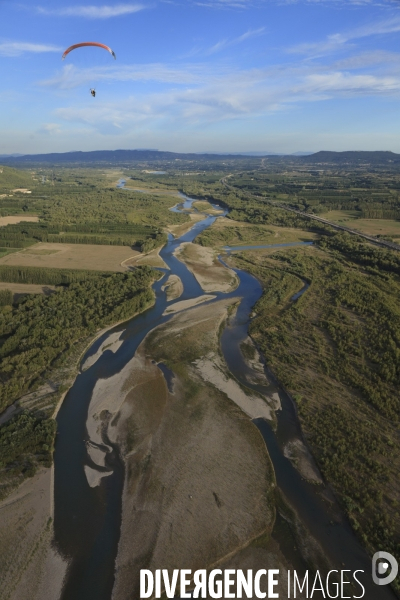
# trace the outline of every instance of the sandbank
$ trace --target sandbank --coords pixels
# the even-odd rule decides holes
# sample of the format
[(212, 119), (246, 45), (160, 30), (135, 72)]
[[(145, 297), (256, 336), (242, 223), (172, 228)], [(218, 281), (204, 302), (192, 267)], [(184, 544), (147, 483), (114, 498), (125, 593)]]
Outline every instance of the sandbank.
[(221, 359), (216, 353), (211, 353), (203, 358), (194, 362), (196, 368), (204, 380), (212, 384), (219, 390), (224, 393), (252, 419), (261, 418), (272, 420), (273, 416), (273, 408), (262, 398), (252, 393), (246, 393), (233, 378), (228, 375), (227, 369), (223, 364)]
[(164, 291), (166, 291), (167, 301), (177, 300), (182, 294), (184, 289), (183, 284), (179, 276), (173, 274), (168, 277), (166, 283), (160, 288)]
[(217, 292), (222, 292), (229, 293), (238, 287), (239, 281), (234, 271), (221, 264), (217, 258), (218, 254), (214, 249), (187, 242), (180, 245), (174, 253), (177, 258), (186, 264), (188, 268), (193, 274), (204, 291), (208, 293)]
[(91, 367), (94, 363), (95, 364), (105, 350), (109, 350), (116, 353), (123, 343), (123, 340), (120, 339), (123, 332), (115, 332), (109, 335), (107, 339), (103, 341), (96, 353), (88, 357), (82, 366), (82, 371), (84, 371)]
[(317, 466), (311, 454), (303, 442), (299, 438), (289, 441), (284, 448), (284, 454), (286, 458), (288, 458), (304, 478), (313, 483), (323, 483), (323, 481)]
[(26, 480), (0, 504), (0, 599), (23, 600), (57, 600), (61, 594), (62, 585), (68, 564), (51, 548), (52, 528), (50, 519), (52, 515), (52, 468), (39, 470), (33, 477)]
[(175, 313), (188, 309), (208, 301), (216, 298), (216, 296), (210, 295), (204, 295), (198, 297), (174, 303), (174, 304), (166, 308), (163, 315)]

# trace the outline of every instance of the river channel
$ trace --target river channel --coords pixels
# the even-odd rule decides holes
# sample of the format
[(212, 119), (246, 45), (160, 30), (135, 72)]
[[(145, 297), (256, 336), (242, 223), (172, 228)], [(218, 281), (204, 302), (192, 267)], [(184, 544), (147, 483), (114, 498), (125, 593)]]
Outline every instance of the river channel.
[[(54, 521), (55, 545), (60, 554), (68, 560), (69, 566), (61, 598), (65, 600), (111, 600), (117, 551), (120, 532), (124, 467), (116, 446), (106, 457), (107, 466), (112, 468), (113, 474), (104, 478), (99, 487), (89, 487), (84, 471), (85, 464), (90, 464), (86, 447), (87, 440), (86, 421), (91, 396), (97, 381), (117, 374), (132, 358), (137, 348), (149, 331), (173, 317), (162, 315), (167, 305), (165, 292), (161, 289), (170, 273), (178, 275), (182, 280), (184, 291), (179, 301), (204, 295), (200, 285), (183, 263), (172, 255), (182, 242), (192, 242), (195, 237), (215, 221), (216, 216), (204, 215), (204, 219), (196, 223), (189, 231), (178, 239), (169, 236), (168, 244), (159, 253), (170, 269), (153, 287), (156, 297), (154, 306), (123, 324), (110, 330), (97, 340), (83, 358), (81, 364), (98, 350), (112, 333), (122, 332), (123, 343), (115, 354), (106, 349), (94, 365), (79, 374), (64, 401), (57, 416), (58, 432), (55, 449)], [(264, 394), (279, 393), (283, 409), (277, 412), (278, 425), (275, 433), (268, 423), (261, 419), (254, 421), (263, 436), (274, 466), (278, 486), (285, 499), (317, 541), (333, 568), (365, 571), (362, 581), (366, 590), (366, 600), (394, 600), (397, 596), (388, 588), (379, 588), (379, 596), (371, 578), (371, 561), (353, 533), (346, 519), (341, 513), (329, 489), (324, 485), (315, 486), (305, 481), (283, 453), (283, 447), (292, 439), (303, 439), (293, 403), (266, 369), (269, 386), (251, 383), (251, 370), (245, 361), (240, 350), (240, 344), (247, 336), (252, 309), (262, 293), (261, 285), (254, 277), (243, 271), (235, 269), (240, 282), (237, 289), (229, 294), (217, 293), (214, 302), (222, 298), (238, 297), (242, 299), (237, 312), (223, 332), (221, 340), (222, 350), (229, 369), (239, 382)], [(285, 520), (278, 516), (273, 535), (290, 563), (301, 570), (306, 566), (290, 541)], [(182, 196), (182, 202), (171, 210), (180, 211), (191, 209), (194, 200)]]

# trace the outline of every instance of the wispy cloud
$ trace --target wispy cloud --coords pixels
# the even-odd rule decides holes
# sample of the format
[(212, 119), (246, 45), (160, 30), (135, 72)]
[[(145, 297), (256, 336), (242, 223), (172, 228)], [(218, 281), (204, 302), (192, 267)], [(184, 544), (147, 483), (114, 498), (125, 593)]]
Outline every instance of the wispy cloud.
[(400, 67), (400, 53), (379, 50), (375, 51), (369, 51), (360, 53), (337, 60), (334, 64), (334, 68), (339, 70), (369, 69), (378, 65), (396, 65)]
[(66, 65), (58, 75), (51, 79), (39, 82), (40, 86), (63, 90), (71, 89), (97, 81), (106, 81), (110, 82), (114, 81), (127, 82), (140, 81), (145, 82), (154, 81), (165, 84), (184, 85), (191, 85), (200, 83), (202, 79), (203, 69), (193, 65), (181, 68), (177, 68), (160, 64), (147, 64), (145, 65), (122, 66), (118, 67), (105, 67), (81, 69), (72, 65)]
[(266, 6), (267, 5), (303, 4), (324, 5), (342, 5), (358, 7), (374, 6), (381, 7), (394, 6), (398, 5), (398, 0), (192, 0), (195, 5), (216, 9), (247, 9)]
[(204, 1), (195, 1), (194, 4), (201, 6), (216, 8), (246, 8), (250, 7), (253, 3), (248, 0), (206, 0)]
[(329, 35), (326, 39), (319, 42), (300, 44), (289, 49), (288, 52), (293, 53), (319, 55), (324, 54), (341, 49), (347, 44), (356, 40), (369, 37), (396, 33), (400, 31), (400, 15), (395, 15), (390, 18), (362, 26), (351, 31)]
[(203, 53), (207, 54), (213, 54), (222, 50), (229, 47), (242, 43), (249, 39), (260, 36), (265, 32), (265, 28), (263, 27), (253, 30), (249, 30), (240, 36), (232, 39), (225, 39), (221, 40), (215, 44), (210, 48)]
[(22, 42), (4, 42), (0, 44), (0, 56), (4, 56), (11, 57), (19, 56), (25, 53), (38, 53), (55, 52), (59, 52), (63, 49), (55, 45), (41, 44), (30, 43)]
[[(339, 69), (334, 65), (312, 65), (303, 63), (262, 69), (242, 69), (216, 65), (212, 70), (208, 64), (197, 65), (195, 74), (191, 64), (178, 70), (166, 65), (143, 65), (116, 71), (109, 69), (95, 72), (96, 80), (153, 80), (164, 84), (155, 91), (139, 84), (133, 94), (104, 102), (99, 92), (95, 105), (66, 107), (57, 109), (55, 115), (57, 119), (89, 125), (102, 132), (114, 132), (120, 129), (126, 131), (140, 125), (175, 128), (206, 127), (210, 124), (230, 120), (249, 120), (311, 103), (342, 98), (375, 97), (400, 98), (400, 73), (396, 67), (383, 73), (379, 64), (376, 72), (362, 73)], [(75, 69), (68, 73), (67, 82), (70, 87), (90, 75)], [(66, 80), (61, 80), (57, 83), (53, 80), (45, 85), (66, 87)], [(108, 98), (112, 88), (107, 87)]]
[(110, 5), (96, 6), (92, 5), (84, 6), (74, 6), (56, 9), (46, 9), (41, 7), (37, 7), (37, 11), (42, 14), (49, 15), (73, 17), (82, 17), (92, 19), (104, 19), (121, 16), (138, 12), (146, 8), (143, 4), (118, 4), (116, 5)]

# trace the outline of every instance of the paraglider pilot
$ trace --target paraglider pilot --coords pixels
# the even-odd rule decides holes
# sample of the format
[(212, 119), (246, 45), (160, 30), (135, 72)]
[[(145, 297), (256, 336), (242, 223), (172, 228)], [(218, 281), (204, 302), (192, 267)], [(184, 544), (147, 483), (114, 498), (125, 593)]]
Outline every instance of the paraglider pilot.
[[(74, 50), (78, 48), (85, 47), (89, 46), (102, 48), (109, 52), (115, 60), (116, 56), (114, 51), (109, 47), (101, 43), (97, 42), (80, 42), (82, 43), (75, 44), (66, 49), (62, 56), (62, 60), (64, 60), (69, 53)], [(96, 90), (91, 88), (90, 91), (92, 97), (96, 97)]]

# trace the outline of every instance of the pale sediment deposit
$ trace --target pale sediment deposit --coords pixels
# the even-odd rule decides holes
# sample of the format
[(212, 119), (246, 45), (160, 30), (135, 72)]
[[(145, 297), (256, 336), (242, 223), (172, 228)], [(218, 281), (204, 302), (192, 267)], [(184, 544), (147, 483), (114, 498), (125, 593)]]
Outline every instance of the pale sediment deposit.
[(184, 288), (181, 280), (178, 275), (173, 274), (168, 277), (166, 283), (162, 287), (162, 291), (166, 290), (167, 301), (171, 301), (177, 299), (182, 295)]
[(52, 534), (52, 468), (40, 470), (31, 478), (24, 481), (18, 489), (7, 497), (0, 505), (0, 600), (56, 600), (60, 597), (64, 577), (68, 564), (54, 550), (51, 546)]
[(284, 454), (292, 463), (304, 478), (314, 483), (323, 483), (322, 478), (314, 459), (304, 443), (299, 439), (293, 439), (286, 444), (284, 448)]
[(112, 474), (111, 470), (104, 471), (100, 471), (89, 466), (85, 464), (84, 470), (89, 486), (93, 488), (99, 486), (101, 482), (102, 478), (106, 477)]
[(269, 385), (268, 379), (265, 373), (264, 362), (253, 341), (249, 336), (241, 344), (240, 346), (243, 357), (246, 363), (251, 370), (251, 374), (245, 374), (247, 382), (256, 384)]
[(96, 353), (89, 357), (88, 357), (82, 367), (82, 372), (89, 368), (94, 364), (95, 364), (105, 350), (109, 350), (115, 353), (120, 348), (123, 343), (123, 340), (121, 340), (122, 332), (114, 332), (108, 336), (106, 340), (101, 344)]
[(202, 378), (206, 381), (214, 385), (219, 390), (224, 393), (248, 415), (251, 419), (262, 418), (269, 420), (273, 419), (273, 407), (270, 406), (265, 399), (249, 391), (247, 394), (229, 374), (220, 357), (215, 353), (211, 353), (204, 357), (199, 359), (194, 363)]
[(205, 295), (190, 299), (174, 303), (165, 309), (163, 315), (175, 313), (188, 309), (216, 298), (216, 296), (210, 295)]
[[(249, 544), (256, 537), (271, 530), (274, 520), (274, 505), (272, 493), (275, 484), (272, 468), (264, 443), (257, 429), (232, 400), (213, 383), (204, 379), (194, 363), (210, 352), (216, 352), (218, 344), (218, 330), (229, 306), (238, 300), (234, 298), (214, 303), (212, 313), (207, 306), (200, 306), (178, 313), (169, 321), (150, 332), (139, 348), (125, 375), (124, 401), (115, 417), (111, 417), (108, 432), (110, 439), (118, 443), (125, 461), (126, 477), (123, 495), (122, 527), (117, 560), (113, 600), (139, 597), (139, 569), (206, 568)], [(170, 394), (157, 362), (167, 364), (174, 374), (174, 394)]]
[(193, 274), (204, 291), (208, 293), (217, 292), (224, 292), (229, 293), (238, 287), (239, 281), (234, 271), (224, 266), (218, 259), (218, 254), (214, 249), (187, 242), (181, 244), (174, 254), (180, 260), (185, 263), (188, 268)]
[[(135, 355), (119, 373), (107, 379), (101, 379), (96, 383), (89, 406), (86, 425), (89, 438), (87, 446), (89, 459), (99, 466), (104, 467), (106, 454), (112, 449), (103, 441), (103, 432), (107, 431), (109, 439), (113, 442), (116, 438), (116, 429), (113, 425), (113, 417), (120, 412), (124, 403), (131, 393), (139, 395), (143, 382), (148, 383), (157, 391), (157, 381), (163, 381), (163, 377), (159, 369), (150, 362), (143, 362), (143, 358)], [(99, 484), (102, 477), (106, 476), (104, 470), (97, 470), (88, 464), (85, 472), (89, 482), (92, 487)]]

